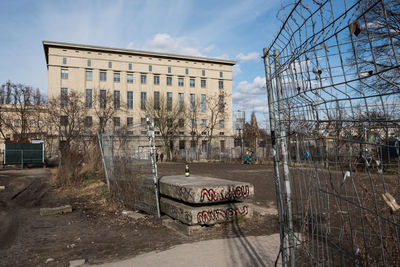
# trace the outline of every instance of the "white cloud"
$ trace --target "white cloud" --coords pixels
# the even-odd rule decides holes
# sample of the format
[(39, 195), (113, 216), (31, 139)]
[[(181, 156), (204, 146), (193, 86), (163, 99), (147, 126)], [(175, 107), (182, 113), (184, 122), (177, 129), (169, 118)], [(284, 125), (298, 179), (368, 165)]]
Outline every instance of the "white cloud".
[(242, 81), (238, 84), (237, 88), (238, 92), (246, 94), (255, 95), (265, 94), (266, 93), (266, 89), (265, 82), (266, 84), (265, 77), (256, 76), (258, 77), (254, 78), (253, 82), (249, 83), (248, 81)]
[(177, 54), (195, 56), (205, 56), (204, 52), (205, 53), (212, 51), (214, 49), (214, 45), (210, 45), (206, 47), (202, 47), (196, 44), (198, 43), (194, 38), (184, 37), (174, 37), (166, 33), (156, 33), (152, 40), (147, 41), (142, 45), (138, 43), (132, 42), (128, 43), (128, 48), (140, 49), (143, 50), (161, 52)]
[(251, 60), (258, 61), (260, 58), (260, 54), (256, 52), (252, 52), (247, 54), (239, 53), (236, 57), (236, 59), (243, 62), (248, 61), (253, 61)]
[(233, 66), (232, 69), (232, 76), (234, 77), (242, 73), (242, 71), (240, 67), (240, 64), (237, 64)]
[(266, 95), (265, 78), (258, 76), (253, 79), (253, 82), (242, 81), (236, 86), (235, 91), (232, 95), (233, 102), (237, 109), (243, 110), (250, 114), (253, 111), (261, 113), (264, 113), (268, 111), (267, 94)]

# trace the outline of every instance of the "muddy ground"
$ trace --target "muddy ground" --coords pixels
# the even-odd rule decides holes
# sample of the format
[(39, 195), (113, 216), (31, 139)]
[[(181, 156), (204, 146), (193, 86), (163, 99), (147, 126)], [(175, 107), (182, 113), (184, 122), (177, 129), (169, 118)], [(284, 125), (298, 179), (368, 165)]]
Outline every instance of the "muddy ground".
[[(163, 250), (175, 245), (203, 240), (229, 237), (267, 235), (278, 232), (277, 217), (272, 215), (260, 217), (234, 223), (226, 223), (219, 226), (209, 227), (202, 231), (191, 236), (186, 236), (162, 226), (160, 220), (153, 216), (148, 216), (138, 219), (133, 219), (121, 214), (125, 208), (121, 204), (111, 200), (107, 192), (107, 187), (100, 181), (89, 181), (78, 187), (67, 190), (54, 186), (51, 177), (51, 169), (38, 168), (21, 170), (0, 170), (0, 185), (6, 185), (6, 190), (0, 192), (0, 266), (68, 266), (69, 260), (80, 259), (86, 259), (88, 263), (101, 263), (131, 257), (146, 252), (157, 250)], [(190, 164), (190, 174), (207, 176), (249, 182), (255, 186), (255, 192), (254, 203), (266, 207), (275, 207), (275, 196), (272, 167), (265, 165), (251, 165), (206, 163)], [(71, 204), (74, 212), (61, 215), (40, 216), (39, 210), (43, 207), (55, 207), (66, 204)], [(177, 163), (160, 163), (159, 168), (159, 176), (184, 173), (185, 164)], [(53, 260), (46, 263), (49, 259)]]

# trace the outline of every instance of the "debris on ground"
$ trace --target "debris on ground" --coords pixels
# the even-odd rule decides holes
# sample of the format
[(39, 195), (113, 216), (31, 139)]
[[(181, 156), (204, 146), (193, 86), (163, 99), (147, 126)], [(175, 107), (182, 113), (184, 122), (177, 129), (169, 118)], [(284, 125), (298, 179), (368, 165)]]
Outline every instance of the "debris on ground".
[(53, 208), (41, 208), (40, 210), (40, 214), (41, 216), (50, 215), (55, 215), (59, 214), (68, 213), (72, 212), (72, 208), (71, 205), (66, 205), (62, 206)]

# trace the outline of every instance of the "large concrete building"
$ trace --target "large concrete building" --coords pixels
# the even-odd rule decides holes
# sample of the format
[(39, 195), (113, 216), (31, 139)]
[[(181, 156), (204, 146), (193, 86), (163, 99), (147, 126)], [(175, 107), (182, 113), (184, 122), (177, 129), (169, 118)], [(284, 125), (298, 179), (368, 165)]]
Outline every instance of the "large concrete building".
[[(48, 99), (60, 97), (74, 91), (80, 92), (90, 103), (91, 108), (93, 96), (109, 93), (113, 94), (114, 100), (114, 106), (118, 109), (109, 128), (118, 132), (118, 128), (126, 129), (132, 140), (137, 140), (138, 147), (146, 141), (146, 129), (143, 123), (145, 117), (146, 101), (155, 101), (161, 97), (174, 103), (192, 103), (199, 100), (199, 116), (196, 122), (198, 128), (206, 128), (210, 119), (210, 111), (204, 107), (211, 98), (223, 95), (225, 104), (223, 112), (224, 116), (219, 119), (214, 130), (213, 147), (217, 146), (222, 149), (233, 147), (232, 104), (232, 68), (235, 62), (228, 60), (189, 56), (152, 52), (77, 44), (43, 41), (48, 71)], [(174, 141), (173, 146), (180, 149), (193, 147), (193, 133), (186, 123), (179, 131)], [(91, 117), (94, 113), (89, 111), (88, 116), (94, 122), (100, 118)], [(201, 136), (197, 143), (204, 144)], [(187, 113), (186, 120), (190, 117)]]

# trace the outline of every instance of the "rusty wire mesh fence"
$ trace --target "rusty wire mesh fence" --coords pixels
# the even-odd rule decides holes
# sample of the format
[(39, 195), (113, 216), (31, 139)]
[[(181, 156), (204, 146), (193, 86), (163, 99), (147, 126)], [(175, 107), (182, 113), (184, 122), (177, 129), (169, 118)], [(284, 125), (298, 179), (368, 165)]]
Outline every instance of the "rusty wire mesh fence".
[(360, 266), (400, 266), (400, 235), (399, 231), (400, 207), (396, 201), (400, 201), (400, 72), (399, 68), (400, 38), (400, 0), (340, 1), (325, 0), (321, 1), (298, 1), (281, 9), (279, 15), (286, 13), (281, 29), (272, 43), (264, 52), (271, 132), (275, 166), (275, 177), (280, 224), (283, 265)]

